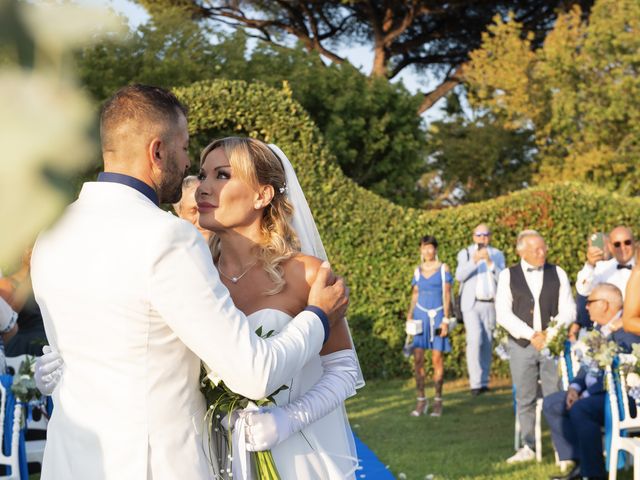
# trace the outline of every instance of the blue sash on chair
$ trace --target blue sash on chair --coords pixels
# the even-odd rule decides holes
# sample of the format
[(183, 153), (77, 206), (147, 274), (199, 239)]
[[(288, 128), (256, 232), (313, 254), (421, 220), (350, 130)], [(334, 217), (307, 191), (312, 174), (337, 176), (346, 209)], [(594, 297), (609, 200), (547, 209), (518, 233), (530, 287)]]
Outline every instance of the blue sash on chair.
[[(606, 394), (605, 399), (605, 449), (607, 456), (606, 468), (609, 472), (610, 460), (609, 462), (612, 437), (612, 405), (608, 394)], [(625, 417), (623, 402), (623, 394), (620, 381), (619, 360), (617, 356), (613, 359), (612, 368), (612, 374), (617, 400), (617, 405), (615, 406), (618, 410), (619, 420), (623, 421)], [(623, 468), (626, 462), (626, 454), (624, 451), (620, 451), (618, 455), (617, 466), (618, 469)], [(626, 430), (620, 430), (620, 437), (626, 437), (627, 433)]]
[(569, 340), (565, 340), (563, 354), (567, 372), (568, 383), (571, 384), (574, 378), (574, 374), (571, 351), (571, 343)]
[[(5, 388), (7, 393), (6, 398), (3, 442), (3, 453), (8, 456), (11, 452), (11, 445), (14, 417), (14, 411), (16, 403), (16, 398), (11, 390), (11, 386), (13, 382), (13, 376), (5, 374), (0, 375), (0, 381)], [(20, 476), (21, 480), (28, 480), (29, 477), (26, 453), (25, 434), (25, 427), (20, 428), (18, 449), (20, 472)], [(10, 469), (10, 467), (5, 468)]]

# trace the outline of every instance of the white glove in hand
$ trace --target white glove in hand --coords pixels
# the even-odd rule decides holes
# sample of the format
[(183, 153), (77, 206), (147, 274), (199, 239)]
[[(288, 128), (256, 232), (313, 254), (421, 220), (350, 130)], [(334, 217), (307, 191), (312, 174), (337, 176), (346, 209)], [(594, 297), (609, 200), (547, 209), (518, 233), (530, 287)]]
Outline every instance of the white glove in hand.
[(63, 373), (63, 361), (58, 351), (47, 345), (43, 347), (43, 356), (37, 358), (35, 364), (34, 380), (39, 391), (44, 395), (51, 395), (58, 383)]
[(358, 367), (356, 358), (352, 349), (348, 349), (321, 356), (323, 374), (312, 388), (290, 404), (263, 409), (257, 412), (242, 413), (246, 423), (245, 436), (247, 451), (258, 451), (269, 450), (300, 430), (336, 409), (347, 398), (355, 394), (355, 387), (358, 374)]

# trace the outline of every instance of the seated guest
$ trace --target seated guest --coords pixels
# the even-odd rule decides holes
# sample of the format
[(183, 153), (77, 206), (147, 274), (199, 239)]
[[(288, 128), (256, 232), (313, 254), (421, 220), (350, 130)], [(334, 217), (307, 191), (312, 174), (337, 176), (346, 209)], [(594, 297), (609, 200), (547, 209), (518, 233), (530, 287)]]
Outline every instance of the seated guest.
[(5, 342), (5, 352), (7, 357), (13, 357), (25, 354), (36, 356), (42, 355), (42, 347), (48, 343), (45, 331), (42, 316), (39, 307), (34, 297), (32, 292), (18, 313), (17, 322), (18, 327), (17, 332), (12, 338)]
[(497, 322), (509, 333), (508, 349), (511, 375), (515, 390), (518, 419), (520, 423), (523, 447), (507, 460), (508, 464), (535, 460), (535, 413), (539, 382), (544, 396), (559, 391), (560, 380), (555, 362), (540, 352), (545, 346), (547, 328), (552, 318), (568, 326), (575, 320), (575, 306), (568, 277), (563, 269), (546, 261), (547, 247), (543, 237), (535, 230), (525, 230), (518, 235), (516, 249), (521, 258), (520, 262), (500, 273), (496, 293), (496, 304)]
[(42, 355), (42, 348), (47, 342), (43, 321), (39, 307), (34, 298), (31, 285), (30, 270), (31, 249), (27, 249), (24, 254), (20, 268), (10, 276), (0, 278), (0, 296), (9, 303), (14, 311), (18, 313), (16, 327), (8, 334), (3, 335), (4, 349), (7, 357), (13, 357), (25, 354), (36, 356)]
[[(597, 479), (606, 478), (601, 429), (604, 424), (604, 409), (606, 393), (603, 378), (603, 371), (599, 371), (595, 374), (583, 366), (566, 392), (557, 392), (544, 398), (543, 412), (551, 430), (552, 439), (560, 460), (574, 462), (569, 472), (551, 477), (556, 480), (567, 480), (581, 478)], [(624, 351), (630, 351), (632, 344), (640, 341), (640, 337), (626, 332), (622, 328), (622, 310), (623, 302), (621, 292), (614, 284), (601, 283), (593, 288), (587, 300), (587, 308), (591, 319), (603, 336), (619, 344)]]
[(2, 337), (9, 335), (16, 330), (17, 314), (5, 300), (0, 296), (0, 369), (1, 369), (0, 373), (4, 373), (5, 365), (5, 357)]

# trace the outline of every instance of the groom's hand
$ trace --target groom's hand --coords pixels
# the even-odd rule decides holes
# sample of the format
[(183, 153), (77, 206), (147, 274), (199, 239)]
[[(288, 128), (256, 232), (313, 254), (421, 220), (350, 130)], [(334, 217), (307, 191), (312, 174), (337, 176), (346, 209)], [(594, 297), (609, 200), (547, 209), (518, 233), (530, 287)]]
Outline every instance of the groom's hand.
[(319, 269), (315, 280), (311, 287), (309, 294), (308, 304), (316, 306), (323, 310), (326, 314), (329, 320), (330, 325), (333, 326), (344, 318), (349, 304), (348, 291), (342, 278), (334, 276), (329, 263), (325, 261), (321, 265)]

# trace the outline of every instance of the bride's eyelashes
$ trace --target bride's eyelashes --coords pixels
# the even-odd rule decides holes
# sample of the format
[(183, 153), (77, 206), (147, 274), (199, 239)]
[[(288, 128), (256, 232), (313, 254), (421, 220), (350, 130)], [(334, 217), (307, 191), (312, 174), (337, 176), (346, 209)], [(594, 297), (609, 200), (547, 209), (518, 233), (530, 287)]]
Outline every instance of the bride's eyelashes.
[(203, 181), (206, 179), (206, 174), (202, 171), (200, 171), (197, 175), (197, 179), (202, 182)]
[(217, 172), (216, 179), (230, 179), (232, 174), (224, 169), (217, 169)]

